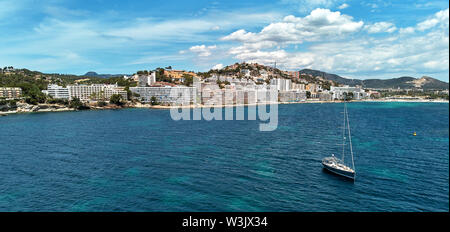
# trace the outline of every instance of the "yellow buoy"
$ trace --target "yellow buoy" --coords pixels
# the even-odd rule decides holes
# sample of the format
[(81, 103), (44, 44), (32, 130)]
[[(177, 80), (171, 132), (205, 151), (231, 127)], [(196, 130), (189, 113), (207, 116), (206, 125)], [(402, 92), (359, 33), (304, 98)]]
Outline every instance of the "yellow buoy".
[(415, 137), (417, 135), (415, 131), (413, 134)]

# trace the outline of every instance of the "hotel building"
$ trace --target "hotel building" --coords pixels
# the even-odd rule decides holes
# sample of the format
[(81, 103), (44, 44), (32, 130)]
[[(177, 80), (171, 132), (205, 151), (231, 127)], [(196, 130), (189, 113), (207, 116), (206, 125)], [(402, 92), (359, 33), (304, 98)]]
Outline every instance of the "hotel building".
[(70, 98), (69, 89), (64, 87), (53, 84), (49, 84), (51, 85), (48, 85), (47, 90), (42, 90), (43, 93), (48, 95), (56, 99), (68, 99)]
[(0, 98), (12, 99), (16, 98), (20, 98), (22, 94), (22, 90), (21, 88), (13, 87), (0, 87)]
[(272, 85), (273, 85), (277, 86), (277, 90), (280, 91), (287, 91), (291, 89), (291, 85), (292, 81), (290, 79), (286, 79), (279, 78), (275, 79), (272, 79), (270, 83)]
[(359, 87), (348, 87), (350, 86), (339, 87), (331, 86), (329, 91), (333, 93), (332, 98), (341, 100), (344, 99), (344, 93), (353, 93), (353, 99), (358, 100), (362, 99), (367, 97), (367, 93), (365, 93), (365, 91)]
[(184, 104), (182, 105), (196, 104), (196, 87), (180, 87), (182, 86), (172, 87), (166, 86), (164, 87), (130, 87), (130, 91), (139, 95), (139, 99), (144, 103), (150, 103), (152, 97), (155, 97), (158, 102), (164, 105)]
[(67, 86), (69, 93), (70, 99), (78, 98), (82, 101), (95, 100), (109, 100), (113, 94), (117, 94), (121, 95), (123, 99), (127, 99), (127, 91), (124, 90), (124, 87), (119, 87), (116, 83), (115, 85), (97, 84), (91, 85), (71, 85)]

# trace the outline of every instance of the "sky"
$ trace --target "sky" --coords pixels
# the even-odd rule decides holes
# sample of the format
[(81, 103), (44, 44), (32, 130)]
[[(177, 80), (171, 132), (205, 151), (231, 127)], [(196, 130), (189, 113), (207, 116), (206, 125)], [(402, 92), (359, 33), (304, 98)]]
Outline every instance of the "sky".
[(368, 79), (373, 78), (384, 79), (405, 76), (429, 76), (449, 82), (449, 1), (390, 1), (382, 0), (364, 1), (342, 0), (275, 0), (271, 1), (251, 0), (198, 0), (194, 1), (168, 0), (137, 1), (99, 0), (0, 0), (0, 66), (11, 66), (50, 73), (83, 74), (89, 71), (105, 74), (132, 74), (139, 70), (152, 70), (158, 67), (171, 66), (175, 69), (194, 71), (207, 71), (212, 68), (218, 69), (239, 62), (257, 63), (274, 66), (275, 61), (278, 68), (292, 71), (307, 68), (320, 70), (350, 78)]

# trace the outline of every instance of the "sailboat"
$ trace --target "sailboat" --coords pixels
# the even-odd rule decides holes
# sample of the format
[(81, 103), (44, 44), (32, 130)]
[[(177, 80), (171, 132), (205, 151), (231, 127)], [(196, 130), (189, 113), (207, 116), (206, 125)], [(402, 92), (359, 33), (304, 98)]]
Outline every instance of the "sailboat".
[[(333, 155), (331, 157), (327, 157), (322, 160), (323, 167), (327, 170), (333, 173), (350, 179), (355, 180), (356, 176), (355, 168), (354, 163), (352, 145), (350, 128), (349, 124), (347, 106), (344, 99), (344, 123), (342, 135), (343, 139), (342, 148), (342, 155), (341, 159)], [(348, 132), (348, 137), (350, 149), (351, 159), (351, 167), (344, 163), (345, 157), (346, 135), (346, 129)]]

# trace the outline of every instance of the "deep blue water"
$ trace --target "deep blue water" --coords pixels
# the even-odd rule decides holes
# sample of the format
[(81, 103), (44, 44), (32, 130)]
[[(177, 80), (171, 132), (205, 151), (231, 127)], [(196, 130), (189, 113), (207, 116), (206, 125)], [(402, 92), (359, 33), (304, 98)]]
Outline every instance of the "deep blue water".
[[(259, 121), (173, 121), (168, 110), (140, 109), (24, 114), (0, 117), (0, 211), (449, 211), (449, 105), (433, 103), (352, 103), (348, 105), (358, 179), (353, 183), (323, 171), (320, 159), (333, 153), (340, 154), (342, 104), (303, 104), (279, 105), (279, 122), (277, 131), (259, 132)], [(418, 136), (411, 136), (414, 130)]]

